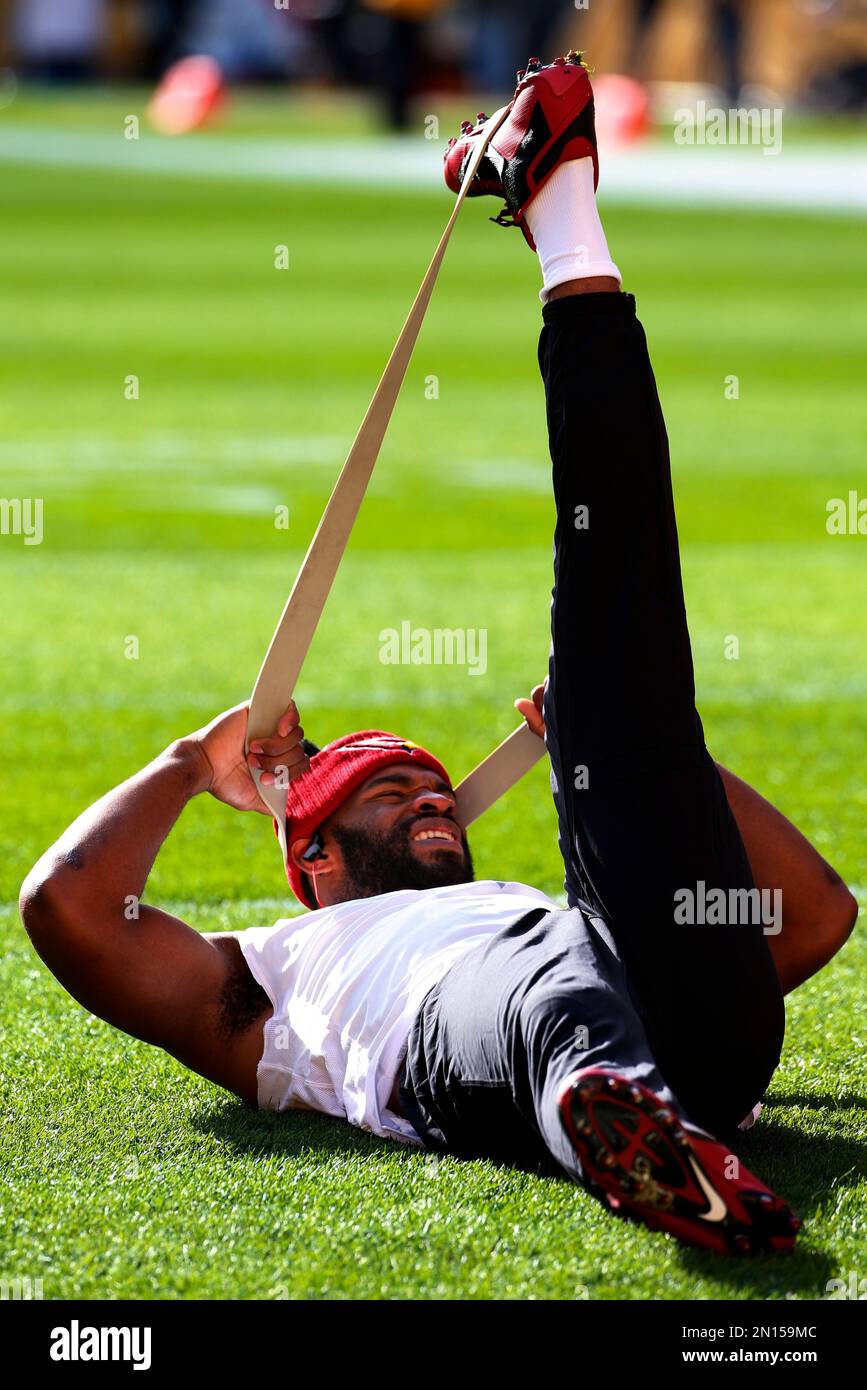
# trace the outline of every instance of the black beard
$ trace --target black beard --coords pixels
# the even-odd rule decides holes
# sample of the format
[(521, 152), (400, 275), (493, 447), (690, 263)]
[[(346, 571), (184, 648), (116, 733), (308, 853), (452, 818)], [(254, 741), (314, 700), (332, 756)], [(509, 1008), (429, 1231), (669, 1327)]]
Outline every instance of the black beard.
[(451, 854), (427, 861), (420, 860), (411, 849), (410, 833), (418, 823), (414, 821), (397, 825), (389, 832), (379, 833), (347, 827), (333, 826), (332, 833), (342, 852), (345, 870), (344, 887), (346, 900), (369, 897), (407, 889), (428, 889), (474, 881), (474, 869), (466, 838), (456, 825), (454, 830), (460, 835), (463, 851), (461, 860)]

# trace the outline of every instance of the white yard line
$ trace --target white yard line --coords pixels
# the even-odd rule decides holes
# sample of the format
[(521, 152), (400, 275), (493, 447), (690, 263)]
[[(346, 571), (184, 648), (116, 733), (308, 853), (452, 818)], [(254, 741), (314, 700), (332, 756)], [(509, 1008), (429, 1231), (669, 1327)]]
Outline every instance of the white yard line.
[[(179, 177), (256, 180), (325, 185), (342, 188), (361, 187), (434, 192), (448, 196), (441, 182), (442, 141), (433, 142), (414, 137), (367, 139), (355, 141), (312, 141), (218, 137), (163, 139), (145, 131), (137, 142), (124, 139), (122, 133), (59, 132), (23, 125), (0, 127), (0, 163), (160, 174)], [(601, 191), (606, 201), (759, 207), (858, 213), (867, 210), (867, 183), (863, 151), (818, 145), (765, 154), (759, 146), (697, 147), (648, 144), (604, 155)]]

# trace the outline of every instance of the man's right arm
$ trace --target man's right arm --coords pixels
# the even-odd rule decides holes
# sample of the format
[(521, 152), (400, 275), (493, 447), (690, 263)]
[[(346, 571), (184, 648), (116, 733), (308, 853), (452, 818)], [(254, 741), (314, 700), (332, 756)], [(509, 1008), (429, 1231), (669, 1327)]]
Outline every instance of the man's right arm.
[(223, 957), (210, 943), (179, 918), (140, 902), (155, 855), (187, 802), (208, 787), (206, 767), (195, 747), (182, 741), (167, 749), (145, 768), (101, 798), (73, 822), (30, 871), (21, 889), (20, 914), (36, 951), (63, 985), (85, 1008), (132, 1035), (177, 1052), (187, 1040), (191, 1018), (201, 1020), (203, 1008), (218, 997), (224, 972)]
[(86, 1008), (125, 1032), (166, 1049), (194, 1070), (251, 1099), (255, 1098), (255, 1076), (238, 1078), (238, 1038), (225, 1035), (220, 1002), (238, 960), (229, 943), (203, 936), (182, 920), (158, 908), (140, 903), (156, 854), (189, 799), (207, 791), (236, 809), (268, 811), (259, 797), (248, 766), (258, 766), (271, 781), (277, 768), (286, 768), (289, 776), (298, 775), (308, 763), (301, 747), (302, 732), (294, 706), (282, 717), (275, 739), (265, 740), (259, 754), (246, 759), (243, 751), (248, 709), (244, 704), (220, 716), (204, 729), (173, 744), (148, 766), (111, 791), (78, 817), (30, 871), (21, 890), (20, 913), (35, 949), (62, 984)]

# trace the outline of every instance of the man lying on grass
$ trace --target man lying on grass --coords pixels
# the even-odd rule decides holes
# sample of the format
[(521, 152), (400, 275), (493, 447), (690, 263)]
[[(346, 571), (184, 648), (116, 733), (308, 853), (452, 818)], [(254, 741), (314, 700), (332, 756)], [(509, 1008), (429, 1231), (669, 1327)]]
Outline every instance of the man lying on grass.
[[(845, 942), (858, 912), (853, 896), (804, 838), (758, 794), (712, 762), (696, 709), (665, 431), (643, 333), (609, 252), (595, 206), (596, 158), (591, 89), (577, 54), (544, 66), (532, 59), (472, 190), (505, 196), (509, 215), (541, 257), (544, 307), (539, 362), (545, 386), (556, 515), (551, 657), (547, 682), (518, 706), (548, 746), (568, 906), (563, 910), (535, 888), (511, 881), (476, 881), (450, 778), (435, 756), (380, 730), (350, 734), (318, 752), (305, 742), (294, 705), (244, 760), (245, 705), (180, 741), (81, 816), (34, 868), (22, 888), (22, 917), (38, 952), (69, 991), (87, 1008), (249, 1101), (274, 1109), (308, 1108), (344, 1118), (370, 1132), (461, 1155), (556, 1168), (581, 1183), (616, 1212), (717, 1251), (791, 1248), (798, 1225), (787, 1207), (716, 1139), (752, 1118), (779, 1060), (784, 1028), (783, 995), (819, 969)], [(124, 907), (142, 895), (157, 852), (189, 798), (206, 791), (238, 810), (262, 810), (249, 767), (271, 784), (286, 768), (290, 884), (310, 914), (237, 933), (203, 935), (152, 905), (130, 921)], [(457, 189), (480, 128), (467, 124), (446, 153), (446, 182)], [(756, 889), (781, 893), (781, 913), (762, 919)]]

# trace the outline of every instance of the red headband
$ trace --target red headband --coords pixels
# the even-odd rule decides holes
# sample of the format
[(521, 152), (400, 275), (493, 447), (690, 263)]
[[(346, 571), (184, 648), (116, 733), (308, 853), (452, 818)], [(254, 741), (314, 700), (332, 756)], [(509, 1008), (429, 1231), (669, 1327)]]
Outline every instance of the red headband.
[[(287, 828), (287, 851), (297, 839), (307, 838), (380, 766), (397, 763), (414, 763), (435, 771), (451, 786), (451, 779), (441, 763), (428, 751), (416, 744), (390, 733), (377, 730), (367, 730), (342, 736), (311, 757), (308, 770), (289, 783), (286, 804)], [(316, 907), (309, 894), (306, 875), (293, 863), (287, 852), (287, 876), (293, 892), (299, 901), (310, 907)]]

